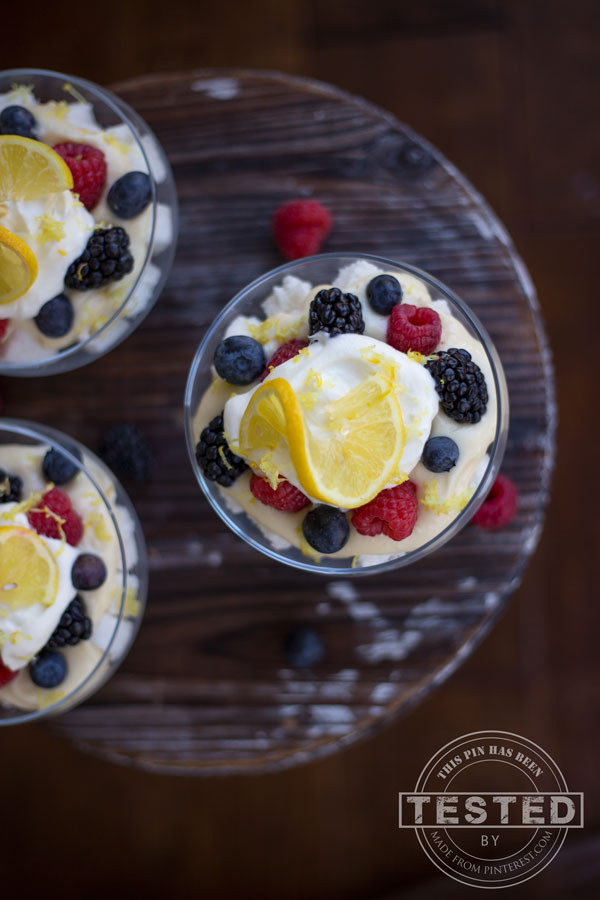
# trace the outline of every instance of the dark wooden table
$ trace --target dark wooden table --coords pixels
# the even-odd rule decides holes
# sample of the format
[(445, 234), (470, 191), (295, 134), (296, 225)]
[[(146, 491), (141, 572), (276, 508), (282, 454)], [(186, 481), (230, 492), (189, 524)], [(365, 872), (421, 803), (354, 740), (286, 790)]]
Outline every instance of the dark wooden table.
[[(117, 85), (116, 89), (154, 129), (172, 164), (181, 201), (181, 233), (175, 263), (166, 290), (139, 337), (76, 376), (84, 395), (78, 396), (77, 413), (87, 435), (111, 417), (136, 421), (155, 445), (159, 463), (156, 477), (139, 495), (138, 508), (147, 537), (151, 570), (149, 606), (141, 632), (121, 671), (90, 702), (55, 721), (55, 732), (106, 758), (158, 771), (208, 774), (270, 770), (327, 754), (373, 731), (442, 682), (488, 630), (520, 578), (539, 537), (553, 457), (554, 400), (551, 366), (533, 288), (506, 232), (479, 196), (442, 156), (406, 126), (369, 104), (322, 84), (271, 73), (235, 70), (199, 70), (179, 76), (150, 77)], [(270, 236), (270, 220), (279, 203), (299, 195), (316, 196), (332, 210), (335, 225), (326, 249), (371, 252), (413, 264), (439, 277), (472, 306), (492, 336), (505, 366), (511, 402), (511, 424), (504, 468), (515, 479), (520, 493), (519, 515), (507, 530), (493, 535), (470, 526), (434, 555), (406, 569), (351, 581), (291, 571), (244, 545), (217, 519), (193, 481), (183, 444), (181, 402), (188, 367), (199, 339), (224, 303), (249, 281), (280, 262)], [(324, 638), (324, 662), (309, 670), (295, 670), (284, 658), (284, 636), (298, 623), (312, 624)], [(49, 396), (43, 419), (59, 414), (59, 401)], [(27, 396), (31, 387), (24, 382), (14, 394)]]
[[(95, 8), (48, 20), (48, 27), (24, 30), (22, 7), (3, 9), (6, 67), (30, 62), (83, 75), (106, 85), (142, 73), (210, 65), (270, 67), (318, 77), (373, 100), (428, 137), (473, 181), (506, 223), (534, 278), (555, 357), (559, 403), (558, 461), (547, 520), (538, 549), (503, 617), (473, 655), (427, 700), (371, 738), (314, 763), (263, 776), (207, 779), (152, 776), (80, 753), (44, 728), (24, 727), (2, 734), (4, 828), (3, 832), (4, 888), (59, 897), (106, 897), (116, 885), (149, 898), (187, 898), (193, 892), (221, 898), (420, 898), (465, 895), (423, 857), (412, 834), (397, 830), (395, 793), (411, 788), (425, 760), (446, 741), (475, 728), (505, 728), (530, 736), (555, 756), (572, 787), (586, 792), (586, 831), (569, 837), (556, 862), (511, 897), (593, 898), (598, 894), (598, 810), (600, 805), (597, 636), (600, 622), (594, 561), (599, 539), (599, 484), (586, 461), (597, 429), (585, 412), (597, 380), (595, 354), (578, 348), (598, 346), (597, 285), (600, 278), (597, 121), (599, 25), (596, 0), (581, 0), (567, 7), (561, 0), (466, 0), (452, 4), (431, 0), (417, 4), (295, 0), (280, 4), (259, 0), (251, 4), (150, 0), (144, 6), (106, 0), (100, 16)], [(1, 386), (7, 414), (41, 419), (77, 434), (93, 446), (103, 425), (127, 414), (125, 400), (110, 410), (97, 400), (102, 422), (95, 418), (94, 404), (77, 375), (27, 388), (5, 379)], [(141, 363), (153, 315), (111, 360), (126, 372)], [(138, 509), (146, 503), (144, 489), (131, 491)], [(152, 411), (143, 407), (138, 420), (151, 422)], [(62, 397), (58, 420), (54, 395)]]

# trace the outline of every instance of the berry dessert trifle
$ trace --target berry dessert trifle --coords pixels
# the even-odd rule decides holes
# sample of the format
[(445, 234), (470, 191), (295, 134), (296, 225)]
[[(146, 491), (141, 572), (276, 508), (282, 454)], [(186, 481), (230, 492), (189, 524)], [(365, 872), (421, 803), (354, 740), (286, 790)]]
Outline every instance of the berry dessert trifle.
[(171, 171), (158, 142), (141, 119), (115, 96), (92, 84), (54, 73), (19, 70), (0, 73), (0, 371), (7, 374), (34, 375), (54, 373), (83, 365), (114, 346), (136, 327), (158, 297), (172, 263), (177, 225), (176, 199)]
[(147, 580), (146, 552), (141, 530), (130, 502), (111, 472), (87, 449), (56, 431), (13, 420), (3, 420), (0, 430), (0, 726), (60, 712), (82, 701), (105, 681), (127, 653), (137, 630), (145, 603)]
[(219, 316), (205, 338), (194, 361), (186, 395), (187, 443), (199, 481), (215, 509), (236, 532), (267, 554), (298, 567), (319, 571), (362, 572), (403, 565), (435, 549), (465, 524), (486, 495), (500, 464), (506, 438), (508, 407), (504, 377), (497, 354), (478, 321), (448, 289), (421, 271), (376, 257), (324, 254), (281, 267), (244, 289)]

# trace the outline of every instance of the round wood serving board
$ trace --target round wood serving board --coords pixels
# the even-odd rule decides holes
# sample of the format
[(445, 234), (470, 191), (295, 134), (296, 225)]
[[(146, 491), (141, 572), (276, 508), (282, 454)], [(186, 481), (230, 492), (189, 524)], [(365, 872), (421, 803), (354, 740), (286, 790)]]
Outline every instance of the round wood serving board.
[[(146, 532), (151, 566), (149, 604), (139, 637), (120, 671), (95, 698), (51, 724), (59, 734), (106, 758), (156, 771), (207, 774), (268, 770), (312, 759), (364, 736), (418, 700), (449, 675), (488, 630), (518, 582), (540, 534), (553, 458), (554, 402), (551, 364), (532, 286), (505, 230), (474, 190), (432, 146), (385, 112), (326, 85), (269, 72), (206, 70), (178, 75), (154, 76), (120, 84), (115, 89), (154, 129), (173, 165), (181, 206), (181, 227), (176, 262), (163, 297), (141, 328), (110, 355), (80, 372), (39, 381), (12, 380), (6, 409), (68, 430), (93, 449), (105, 427), (116, 421), (136, 421), (154, 445), (159, 464), (153, 482), (130, 490)], [(515, 479), (520, 493), (519, 515), (505, 531), (491, 535), (469, 526), (437, 553), (407, 569), (352, 581), (311, 576), (271, 562), (229, 533), (205, 502), (187, 461), (182, 424), (182, 399), (188, 368), (204, 331), (221, 307), (247, 282), (282, 262), (269, 235), (273, 209), (289, 198), (314, 195), (331, 208), (336, 222), (326, 250), (364, 251), (415, 264), (443, 280), (476, 311), (494, 340), (506, 367), (511, 402), (511, 429), (503, 470)], [(312, 624), (323, 638), (327, 654), (320, 666), (307, 670), (291, 668), (283, 653), (283, 637), (297, 624)]]

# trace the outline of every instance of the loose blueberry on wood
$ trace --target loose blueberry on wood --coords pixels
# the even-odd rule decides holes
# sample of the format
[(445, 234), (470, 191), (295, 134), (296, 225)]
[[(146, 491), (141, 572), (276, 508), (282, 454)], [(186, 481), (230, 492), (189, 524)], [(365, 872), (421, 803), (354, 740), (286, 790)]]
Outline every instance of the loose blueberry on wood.
[(325, 651), (322, 639), (316, 631), (310, 626), (299, 626), (287, 634), (284, 640), (284, 651), (287, 661), (293, 666), (300, 668), (308, 668), (316, 665), (323, 659)]

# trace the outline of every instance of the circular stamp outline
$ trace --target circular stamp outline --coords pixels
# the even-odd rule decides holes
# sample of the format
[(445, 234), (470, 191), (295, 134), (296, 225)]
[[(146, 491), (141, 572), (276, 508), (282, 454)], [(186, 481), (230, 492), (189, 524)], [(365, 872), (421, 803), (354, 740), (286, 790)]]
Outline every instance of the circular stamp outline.
[[(558, 786), (558, 792), (568, 793), (568, 787), (563, 774), (551, 756), (541, 747), (533, 741), (515, 733), (503, 730), (485, 729), (462, 735), (446, 743), (426, 763), (416, 782), (415, 792), (426, 792), (427, 780), (431, 775), (436, 763), (449, 753), (451, 749), (458, 749), (465, 744), (484, 736), (504, 739), (508, 738), (527, 750), (533, 749), (546, 763)], [(420, 845), (426, 855), (435, 866), (446, 875), (459, 883), (469, 887), (490, 890), (498, 890), (512, 887), (522, 884), (536, 876), (550, 864), (563, 846), (568, 830), (567, 826), (556, 830), (556, 836), (550, 849), (542, 859), (543, 865), (534, 862), (535, 870), (521, 879), (516, 877), (501, 884), (486, 884), (478, 879), (467, 880), (469, 876), (461, 877), (446, 869), (425, 839), (426, 829), (415, 828), (415, 832)], [(447, 833), (448, 828), (442, 828), (450, 842), (454, 843)], [(543, 828), (539, 826), (536, 832)]]

